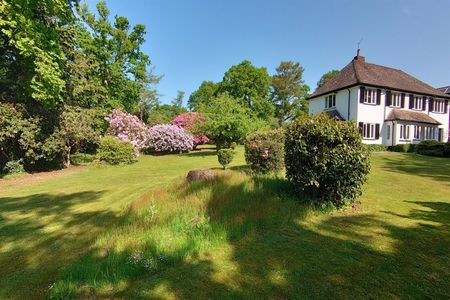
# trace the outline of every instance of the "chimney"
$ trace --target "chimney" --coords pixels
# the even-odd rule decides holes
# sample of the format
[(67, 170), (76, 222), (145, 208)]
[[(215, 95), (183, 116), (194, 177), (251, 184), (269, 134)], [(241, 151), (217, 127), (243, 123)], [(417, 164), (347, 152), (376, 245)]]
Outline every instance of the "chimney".
[(357, 52), (357, 54), (354, 58), (354, 60), (356, 60), (360, 61), (364, 63), (365, 61), (365, 57), (360, 55), (360, 50), (358, 47)]

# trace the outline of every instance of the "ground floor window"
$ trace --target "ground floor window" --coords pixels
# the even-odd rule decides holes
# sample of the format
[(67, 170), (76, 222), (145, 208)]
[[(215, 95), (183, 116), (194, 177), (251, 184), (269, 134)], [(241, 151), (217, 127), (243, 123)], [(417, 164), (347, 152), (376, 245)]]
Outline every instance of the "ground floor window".
[(422, 126), (420, 126), (416, 125), (415, 127), (414, 125), (414, 139), (421, 140), (422, 138)]
[(409, 127), (410, 126), (401, 124), (400, 127), (400, 139), (403, 140), (409, 140)]
[(386, 139), (390, 140), (391, 136), (390, 138), (391, 134), (391, 127), (392, 126), (388, 125), (386, 127)]
[(368, 123), (364, 123), (363, 126), (363, 138), (370, 139), (375, 139), (375, 124)]

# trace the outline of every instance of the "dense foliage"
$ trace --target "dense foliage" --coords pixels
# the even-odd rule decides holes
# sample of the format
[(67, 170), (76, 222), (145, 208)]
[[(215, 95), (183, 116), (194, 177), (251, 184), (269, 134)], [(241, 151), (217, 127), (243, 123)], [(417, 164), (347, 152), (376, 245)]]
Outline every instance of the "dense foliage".
[(195, 111), (198, 109), (199, 105), (204, 105), (208, 103), (211, 99), (217, 95), (218, 87), (220, 85), (211, 81), (203, 81), (199, 88), (191, 94), (188, 100), (188, 106), (191, 111)]
[(252, 117), (251, 111), (240, 103), (240, 101), (226, 94), (221, 94), (205, 105), (201, 105), (199, 109), (205, 117), (206, 119), (204, 123), (201, 127), (202, 131), (208, 136), (212, 138), (218, 148), (229, 148), (232, 142), (236, 142), (244, 138), (250, 132), (258, 129), (258, 126), (262, 126), (261, 121), (255, 116)]
[(338, 73), (339, 73), (339, 70), (332, 70), (322, 75), (322, 76), (317, 83), (317, 89), (324, 85), (326, 83), (330, 80)]
[(281, 126), (287, 121), (291, 120), (295, 117), (308, 114), (308, 104), (306, 97), (309, 91), (309, 86), (306, 85), (302, 79), (304, 70), (299, 63), (295, 63), (291, 61), (283, 61), (276, 69), (276, 74), (271, 77), (271, 87), (270, 100), (273, 104), (275, 108), (275, 117), (277, 118), (279, 126)]
[(323, 203), (332, 203), (338, 207), (355, 200), (361, 194), (362, 186), (366, 180), (370, 169), (369, 156), (367, 149), (362, 143), (361, 137), (354, 123), (331, 120), (325, 113), (314, 116), (297, 119), (287, 127), (285, 139), (285, 155), (286, 175), (297, 191), (311, 196), (312, 201)]
[(386, 151), (388, 150), (388, 146), (381, 144), (368, 144), (366, 146), (369, 152), (379, 152)]
[(417, 146), (417, 153), (423, 155), (431, 156), (444, 157), (450, 157), (450, 144), (432, 140), (428, 140), (430, 141), (424, 141), (420, 142)]
[(205, 122), (205, 118), (202, 114), (195, 112), (189, 112), (180, 115), (173, 119), (169, 124), (177, 126), (194, 135), (193, 136), (194, 148), (198, 145), (206, 144), (210, 140), (207, 135), (202, 134), (201, 126)]
[(218, 150), (217, 154), (218, 156), (218, 161), (222, 166), (225, 171), (226, 168), (232, 161), (235, 153), (233, 149), (229, 148), (226, 148)]
[(97, 156), (100, 162), (113, 165), (130, 164), (135, 161), (135, 148), (131, 143), (119, 140), (117, 137), (111, 136), (104, 136), (100, 141)]
[(277, 130), (265, 131), (251, 133), (246, 139), (245, 144), (245, 159), (250, 168), (254, 173), (265, 174), (271, 172), (279, 172), (284, 166), (284, 131), (280, 129)]
[(160, 153), (176, 153), (187, 152), (193, 149), (193, 136), (185, 131), (183, 128), (173, 125), (166, 125), (156, 125), (151, 127), (148, 131), (148, 139), (146, 145), (146, 151), (153, 153), (155, 152)]

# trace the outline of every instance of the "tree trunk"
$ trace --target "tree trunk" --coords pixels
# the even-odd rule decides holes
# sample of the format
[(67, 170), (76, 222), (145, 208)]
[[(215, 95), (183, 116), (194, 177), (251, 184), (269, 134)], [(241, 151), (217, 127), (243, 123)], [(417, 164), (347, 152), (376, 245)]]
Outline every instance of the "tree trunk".
[(70, 167), (70, 161), (71, 147), (69, 146), (67, 147), (66, 148), (66, 156), (64, 162), (64, 168), (66, 168)]

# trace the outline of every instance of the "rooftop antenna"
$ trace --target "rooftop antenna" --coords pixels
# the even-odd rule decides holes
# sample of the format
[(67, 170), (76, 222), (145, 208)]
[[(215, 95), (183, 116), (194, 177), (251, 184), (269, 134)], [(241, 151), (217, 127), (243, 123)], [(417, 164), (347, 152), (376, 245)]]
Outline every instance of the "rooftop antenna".
[(357, 57), (359, 57), (360, 53), (360, 44), (362, 43), (363, 39), (362, 37), (357, 44)]

